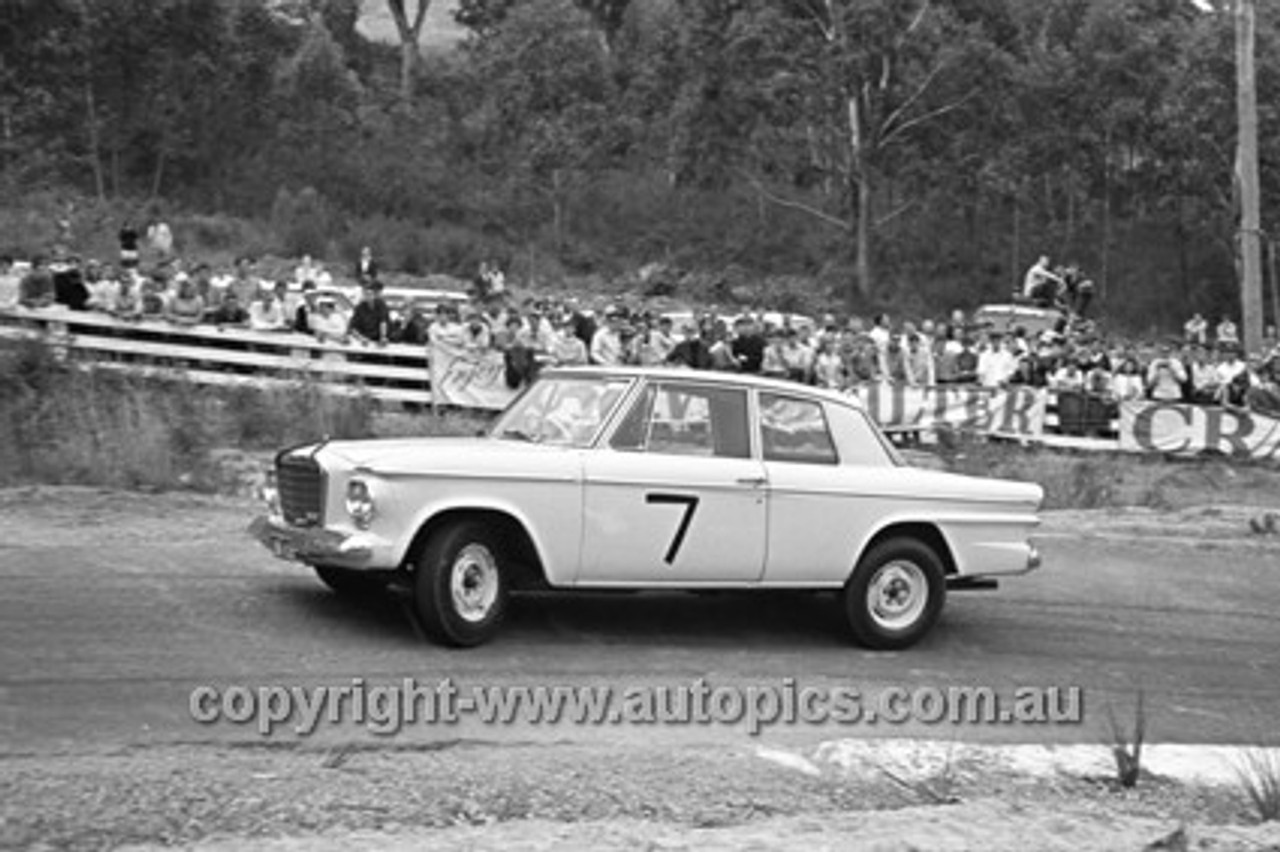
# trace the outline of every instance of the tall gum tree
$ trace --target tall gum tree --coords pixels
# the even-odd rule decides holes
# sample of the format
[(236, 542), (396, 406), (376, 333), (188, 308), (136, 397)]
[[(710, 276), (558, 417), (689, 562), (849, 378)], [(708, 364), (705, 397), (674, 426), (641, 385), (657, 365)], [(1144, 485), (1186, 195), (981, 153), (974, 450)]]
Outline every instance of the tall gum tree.
[(802, 0), (780, 15), (770, 12), (773, 37), (790, 41), (787, 64), (780, 74), (788, 82), (775, 88), (780, 97), (800, 107), (790, 144), (808, 151), (806, 171), (819, 173), (824, 197), (816, 204), (795, 198), (793, 192), (771, 190), (759, 175), (751, 179), (757, 191), (777, 204), (809, 212), (826, 223), (848, 230), (853, 246), (856, 273), (845, 294), (850, 308), (871, 297), (876, 287), (874, 235), (876, 228), (913, 207), (912, 199), (898, 199), (877, 217), (877, 203), (883, 200), (908, 140), (949, 114), (957, 112), (981, 92), (981, 80), (973, 78), (969, 54), (982, 35), (961, 25), (945, 4), (924, 0), (908, 3), (885, 0)]
[(389, 10), (391, 11), (400, 41), (400, 96), (403, 102), (407, 103), (412, 99), (414, 76), (420, 56), (420, 39), (431, 0), (387, 0)]

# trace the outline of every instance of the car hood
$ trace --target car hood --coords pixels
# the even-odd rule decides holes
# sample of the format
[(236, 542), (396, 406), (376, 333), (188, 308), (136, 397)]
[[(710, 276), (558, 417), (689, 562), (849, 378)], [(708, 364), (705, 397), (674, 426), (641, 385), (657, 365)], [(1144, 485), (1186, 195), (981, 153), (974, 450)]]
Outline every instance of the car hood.
[(542, 470), (549, 464), (563, 463), (576, 457), (576, 450), (564, 447), (513, 440), (497, 440), (486, 437), (422, 437), (329, 442), (322, 448), (320, 457), (324, 460), (333, 460), (342, 466), (390, 476), (443, 472), (471, 472), (479, 475), (486, 471), (516, 471), (526, 464), (533, 469)]

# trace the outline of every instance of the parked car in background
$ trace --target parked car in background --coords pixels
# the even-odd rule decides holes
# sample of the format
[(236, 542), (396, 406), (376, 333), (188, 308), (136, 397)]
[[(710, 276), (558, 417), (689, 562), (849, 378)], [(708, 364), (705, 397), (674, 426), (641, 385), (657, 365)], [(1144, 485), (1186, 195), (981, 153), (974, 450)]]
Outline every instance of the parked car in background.
[(352, 593), (393, 582), (411, 589), (417, 615), (428, 634), (447, 645), (471, 646), (491, 639), (500, 627), (510, 593), (533, 589), (716, 589), (819, 590), (835, 594), (854, 639), (879, 650), (909, 647), (927, 634), (941, 614), (948, 589), (991, 588), (996, 576), (1030, 572), (1040, 561), (1029, 539), (1044, 492), (1039, 486), (925, 470), (906, 465), (853, 397), (806, 386), (738, 374), (677, 369), (584, 367), (548, 370), (502, 414), (485, 437), (328, 441), (282, 450), (276, 458), (268, 510), (250, 529), (273, 554), (310, 565), (337, 592)]
[(1067, 319), (1067, 315), (1061, 310), (1028, 304), (1014, 304), (992, 304), (979, 307), (974, 313), (972, 319), (974, 325), (1003, 334), (1008, 334), (1020, 327), (1024, 329), (1029, 338), (1035, 337), (1046, 331), (1058, 331)]

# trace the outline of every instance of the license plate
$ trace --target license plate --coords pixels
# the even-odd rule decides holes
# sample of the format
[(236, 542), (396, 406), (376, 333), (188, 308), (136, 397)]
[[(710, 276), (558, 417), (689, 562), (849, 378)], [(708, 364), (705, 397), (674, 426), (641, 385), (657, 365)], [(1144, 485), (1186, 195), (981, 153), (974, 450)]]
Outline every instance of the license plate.
[(287, 560), (292, 560), (296, 558), (296, 551), (286, 540), (279, 538), (273, 538), (271, 541), (271, 548), (274, 554), (279, 558)]

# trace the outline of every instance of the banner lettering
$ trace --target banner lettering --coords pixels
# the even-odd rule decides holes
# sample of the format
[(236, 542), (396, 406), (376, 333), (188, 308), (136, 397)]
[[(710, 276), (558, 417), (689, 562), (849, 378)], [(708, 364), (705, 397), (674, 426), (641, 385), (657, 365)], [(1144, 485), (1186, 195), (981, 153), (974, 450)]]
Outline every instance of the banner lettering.
[(1264, 459), (1280, 458), (1280, 419), (1248, 411), (1150, 401), (1129, 401), (1121, 405), (1120, 449), (1133, 451), (1193, 454), (1204, 451)]

